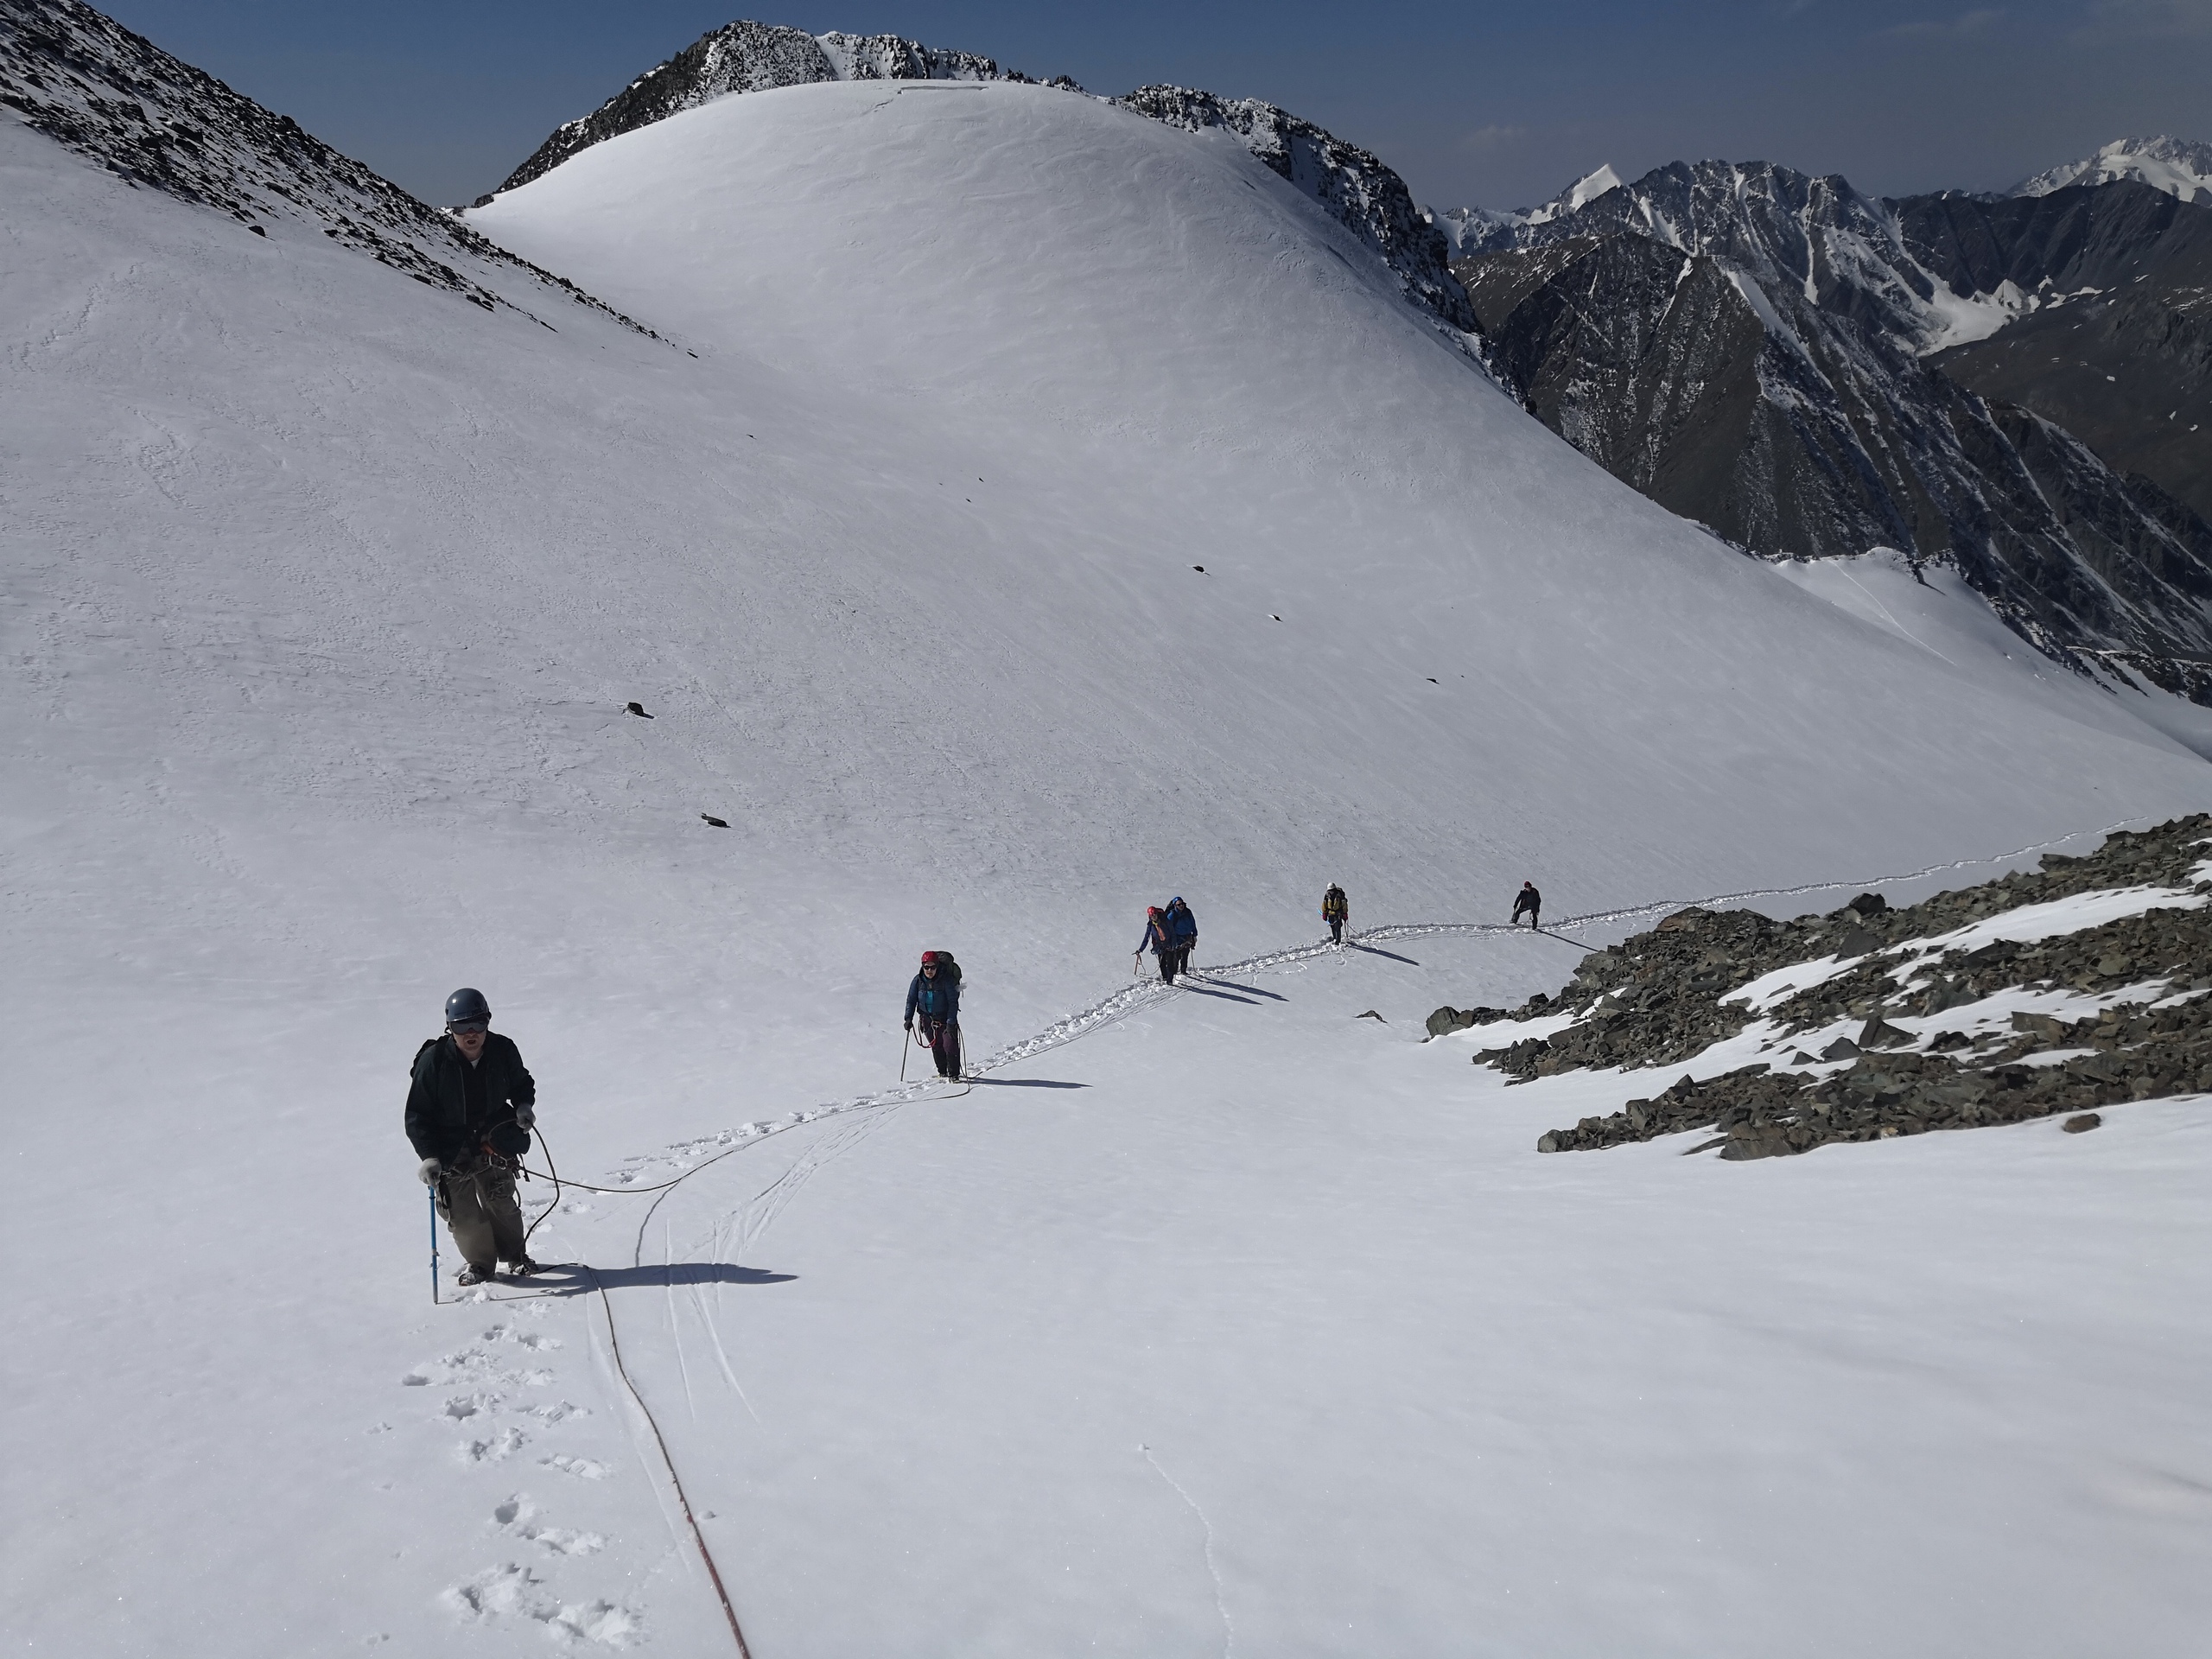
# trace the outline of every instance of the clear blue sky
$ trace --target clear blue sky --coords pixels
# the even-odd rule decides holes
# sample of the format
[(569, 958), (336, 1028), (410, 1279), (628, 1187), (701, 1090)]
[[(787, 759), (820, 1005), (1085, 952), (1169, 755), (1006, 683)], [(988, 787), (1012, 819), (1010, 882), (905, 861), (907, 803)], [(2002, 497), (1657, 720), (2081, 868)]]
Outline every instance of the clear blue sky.
[(461, 202), (492, 188), (555, 126), (587, 111), (709, 29), (742, 16), (822, 32), (891, 33), (989, 55), (1039, 78), (1065, 73), (1099, 93), (1162, 80), (1272, 100), (1381, 154), (1431, 207), (1529, 205), (1604, 161), (1628, 177), (1673, 158), (1769, 159), (1891, 195), (1952, 186), (1996, 188), (2120, 136), (2161, 132), (2212, 141), (2212, 0), (2046, 0), (2006, 6), (1836, 0), (1713, 0), (1708, 3), (1377, 3), (1355, 8), (1299, 3), (1026, 5), (862, 0), (734, 8), (729, 0), (384, 0), (344, 6), (288, 0), (113, 0), (118, 19), (435, 202)]

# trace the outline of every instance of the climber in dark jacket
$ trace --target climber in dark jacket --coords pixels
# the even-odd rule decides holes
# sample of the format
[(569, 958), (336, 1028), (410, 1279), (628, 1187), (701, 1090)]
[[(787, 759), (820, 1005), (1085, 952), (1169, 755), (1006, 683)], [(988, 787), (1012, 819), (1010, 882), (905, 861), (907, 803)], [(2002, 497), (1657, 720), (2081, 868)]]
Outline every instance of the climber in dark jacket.
[(525, 1252), (525, 1236), (515, 1188), (515, 1164), (529, 1147), (528, 1132), (534, 1124), (535, 1084), (512, 1039), (488, 1030), (490, 1009), (481, 992), (465, 987), (447, 1000), (447, 1034), (423, 1044), (414, 1063), (404, 1116), (405, 1131), (420, 1161), (419, 1177), (435, 1192), (438, 1208), (467, 1265), (458, 1281), (466, 1286), (493, 1278), (499, 1260), (509, 1262), (518, 1276), (538, 1271)]
[(1516, 925), (1524, 912), (1529, 918), (1529, 925), (1532, 929), (1539, 926), (1539, 914), (1541, 899), (1540, 893), (1532, 883), (1524, 880), (1522, 887), (1516, 896), (1510, 920)]
[(1190, 957), (1195, 950), (1198, 936), (1195, 916), (1182, 897), (1173, 897), (1163, 913), (1168, 924), (1175, 951), (1175, 972), (1179, 975), (1187, 973)]
[(960, 1076), (961, 1057), (958, 1025), (960, 980), (944, 970), (937, 950), (923, 952), (919, 969), (911, 982), (906, 1005), (905, 1028), (912, 1033), (918, 1018), (922, 1027), (916, 1042), (931, 1047), (939, 1076), (950, 1078)]

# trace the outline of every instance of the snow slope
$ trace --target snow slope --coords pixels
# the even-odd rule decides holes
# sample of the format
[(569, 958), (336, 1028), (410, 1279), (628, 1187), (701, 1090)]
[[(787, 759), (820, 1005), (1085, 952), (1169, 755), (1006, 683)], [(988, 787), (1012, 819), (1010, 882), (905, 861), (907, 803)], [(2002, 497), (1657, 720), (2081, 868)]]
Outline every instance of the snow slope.
[[(594, 147), (471, 221), (679, 343), (578, 308), (558, 327), (467, 305), (288, 222), (266, 235), (127, 185), (0, 119), (0, 445), (9, 1105), (6, 1634), (72, 1655), (713, 1649), (728, 1640), (611, 1361), (609, 1308), (760, 1653), (1760, 1651), (1938, 1645), (2032, 1654), (2089, 1628), (2069, 1565), (2110, 1597), (2094, 1629), (2135, 1653), (2180, 1652), (2202, 1620), (2202, 1463), (2184, 1407), (2206, 1344), (2152, 1311), (2202, 1305), (2202, 1122), (2165, 1104), (2082, 1147), (2007, 1132), (1751, 1174), (1638, 1155), (1535, 1164), (1577, 1084), (1506, 1096), (1448, 1046), (1407, 1041), (1422, 1011), (1555, 983), (1567, 945), (1490, 936), (1285, 961), (1332, 877), (1367, 923), (1480, 918), (1529, 874), (1568, 912), (1910, 871), (2208, 804), (2212, 772), (2104, 696), (2031, 696), (1988, 664), (1942, 661), (1738, 556), (1607, 479), (1473, 372), (1357, 242), (1236, 143), (1039, 87), (830, 84), (727, 99)], [(534, 1068), (561, 1168), (590, 1180), (742, 1147), (662, 1205), (585, 1195), (540, 1240), (606, 1269), (607, 1296), (428, 1306), (423, 1201), (397, 1123), (406, 1059), (458, 983), (480, 984)], [(1269, 958), (1185, 994), (1134, 994), (964, 1094), (794, 1122), (888, 1084), (906, 964), (924, 943), (960, 953), (977, 1052), (1018, 1044), (1116, 988), (1143, 902), (1190, 896), (1213, 962)]]

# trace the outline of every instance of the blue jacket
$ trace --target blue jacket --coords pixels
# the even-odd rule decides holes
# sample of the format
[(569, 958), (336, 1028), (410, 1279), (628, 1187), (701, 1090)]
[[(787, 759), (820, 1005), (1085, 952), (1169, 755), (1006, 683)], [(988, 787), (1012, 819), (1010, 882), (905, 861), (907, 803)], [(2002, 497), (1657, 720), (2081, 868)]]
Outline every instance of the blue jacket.
[(1186, 942), (1195, 942), (1198, 937), (1198, 927), (1194, 913), (1179, 897), (1172, 900), (1164, 915), (1171, 926), (1173, 937), (1179, 945)]
[(911, 1026), (918, 1012), (928, 1018), (957, 1021), (958, 1015), (960, 982), (941, 974), (933, 979), (918, 971), (911, 983), (906, 1004), (905, 1021)]
[(1164, 912), (1157, 924), (1148, 918), (1136, 954), (1140, 955), (1149, 947), (1156, 955), (1173, 948), (1173, 924)]

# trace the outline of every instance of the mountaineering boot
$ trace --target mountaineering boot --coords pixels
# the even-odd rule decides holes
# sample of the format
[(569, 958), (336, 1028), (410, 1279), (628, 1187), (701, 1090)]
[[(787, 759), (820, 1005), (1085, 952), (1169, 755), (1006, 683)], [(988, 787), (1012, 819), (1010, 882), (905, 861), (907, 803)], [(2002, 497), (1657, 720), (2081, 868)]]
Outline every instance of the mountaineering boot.
[(488, 1281), (496, 1276), (493, 1270), (487, 1268), (480, 1270), (473, 1267), (466, 1267), (456, 1276), (456, 1284), (464, 1287), (470, 1287)]
[(510, 1277), (518, 1279), (526, 1277), (542, 1271), (542, 1266), (525, 1255), (511, 1263), (512, 1272)]

